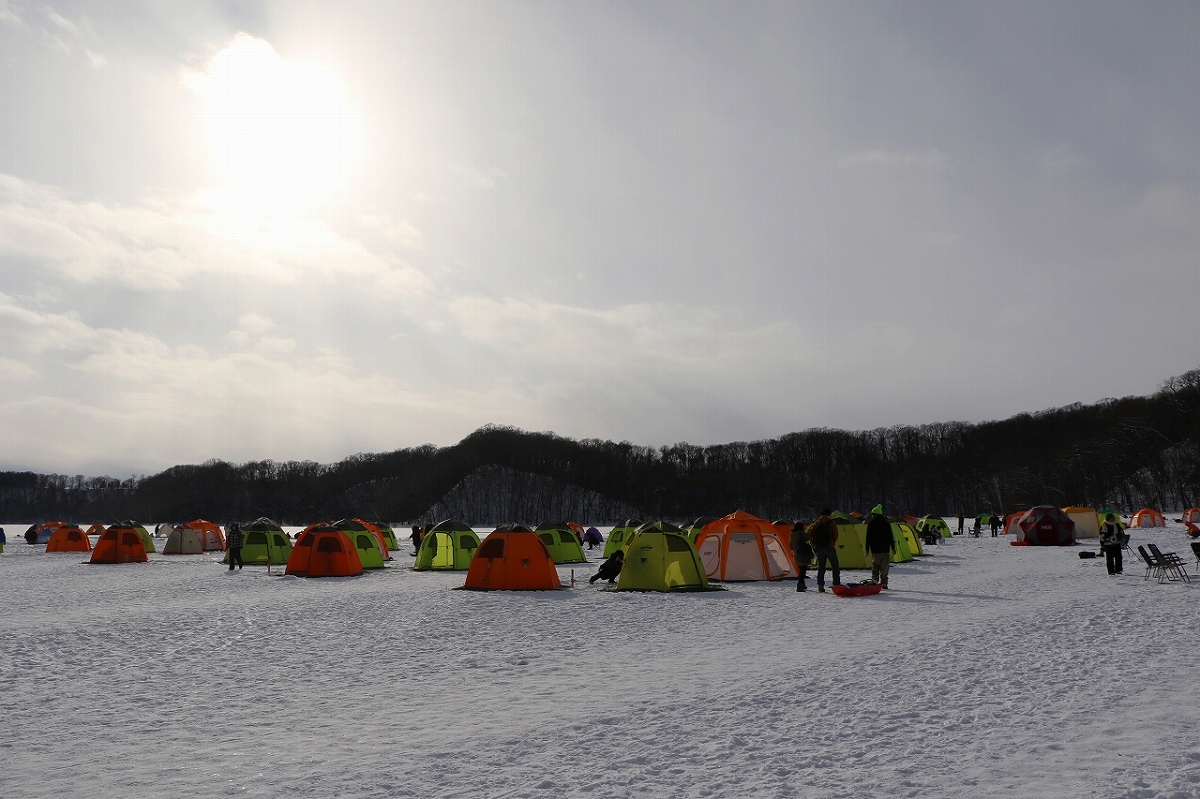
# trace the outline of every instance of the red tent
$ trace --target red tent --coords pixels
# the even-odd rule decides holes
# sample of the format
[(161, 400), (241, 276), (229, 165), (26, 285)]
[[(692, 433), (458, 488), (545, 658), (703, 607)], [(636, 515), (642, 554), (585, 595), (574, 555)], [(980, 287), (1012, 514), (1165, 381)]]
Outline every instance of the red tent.
[(1051, 506), (1037, 506), (1026, 512), (1016, 524), (1016, 544), (1050, 546), (1059, 546), (1075, 544), (1075, 523), (1059, 508)]

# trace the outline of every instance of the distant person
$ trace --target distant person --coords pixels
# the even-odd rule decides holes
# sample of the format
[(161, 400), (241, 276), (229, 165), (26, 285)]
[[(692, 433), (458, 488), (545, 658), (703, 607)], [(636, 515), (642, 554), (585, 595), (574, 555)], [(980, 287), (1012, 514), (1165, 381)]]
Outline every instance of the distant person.
[(623, 549), (618, 548), (610, 557), (599, 566), (596, 573), (589, 580), (589, 584), (593, 583), (601, 579), (605, 579), (611, 584), (615, 583), (620, 574), (624, 564), (624, 553)]
[(593, 549), (598, 545), (603, 543), (603, 539), (596, 527), (589, 527), (586, 531), (583, 537), (587, 544), (589, 550)]
[(823, 507), (818, 518), (810, 527), (808, 531), (809, 541), (813, 548), (817, 564), (817, 576), (818, 592), (825, 593), (824, 581), (826, 566), (829, 565), (832, 570), (833, 585), (840, 585), (840, 566), (837, 555), (836, 548), (839, 533), (838, 526), (831, 518), (832, 510)]
[(233, 570), (235, 561), (236, 561), (239, 571), (244, 564), (242, 558), (242, 550), (244, 543), (244, 536), (237, 523), (231, 525), (226, 537), (226, 541), (228, 553), (229, 570)]
[(4, 530), (1, 526), (0, 529), (0, 553), (3, 553), (6, 542), (6, 538)]
[(1124, 534), (1121, 526), (1115, 518), (1114, 514), (1110, 513), (1105, 515), (1105, 520), (1101, 526), (1099, 533), (1100, 541), (1105, 557), (1108, 575), (1123, 574), (1123, 558), (1122, 551), (1124, 543)]
[(976, 516), (973, 523), (972, 534), (975, 538), (980, 536), (982, 525), (982, 521), (981, 516)]
[(990, 520), (990, 531), (992, 537), (998, 537), (1001, 521), (998, 514), (992, 514)]
[(891, 554), (896, 548), (890, 522), (884, 514), (881, 505), (876, 505), (872, 510), (867, 522), (866, 528), (865, 547), (872, 560), (872, 582), (881, 585), (883, 589), (888, 589), (888, 576)]
[(423, 536), (422, 533), (422, 527), (415, 525), (412, 528), (412, 532), (409, 538), (412, 543), (414, 548), (413, 555), (416, 556), (419, 551)]
[(960, 514), (958, 517), (958, 521), (957, 534), (961, 536), (964, 532), (964, 516)]
[(794, 524), (790, 537), (789, 544), (799, 573), (796, 592), (807, 591), (806, 581), (807, 571), (812, 560), (814, 552), (807, 538), (803, 521), (799, 521)]

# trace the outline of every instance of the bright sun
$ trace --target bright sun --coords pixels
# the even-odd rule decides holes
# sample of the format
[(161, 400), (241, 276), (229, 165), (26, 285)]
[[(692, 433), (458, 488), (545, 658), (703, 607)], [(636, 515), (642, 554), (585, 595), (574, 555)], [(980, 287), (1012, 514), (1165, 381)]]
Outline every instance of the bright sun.
[(206, 73), (189, 76), (187, 83), (208, 98), (206, 139), (222, 180), (220, 194), (224, 202), (243, 212), (273, 214), (301, 211), (328, 201), (347, 178), (361, 149), (358, 122), (345, 93), (332, 73), (316, 65), (285, 61), (267, 42), (240, 32), (232, 42), (213, 57)]

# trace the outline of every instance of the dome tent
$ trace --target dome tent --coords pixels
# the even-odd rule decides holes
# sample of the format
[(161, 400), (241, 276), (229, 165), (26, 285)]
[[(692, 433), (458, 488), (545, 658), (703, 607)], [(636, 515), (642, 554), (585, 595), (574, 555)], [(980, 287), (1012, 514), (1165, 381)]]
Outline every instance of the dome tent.
[(78, 526), (68, 524), (55, 528), (46, 546), (46, 552), (88, 552), (92, 550), (90, 540)]
[(1075, 524), (1070, 517), (1057, 507), (1049, 506), (1037, 506), (1027, 511), (1017, 523), (1016, 540), (1012, 543), (1016, 545), (1039, 546), (1061, 546), (1075, 544)]
[[(265, 517), (260, 517), (251, 522), (241, 526), (243, 537), (242, 560), (245, 565), (259, 565), (284, 564), (288, 562), (292, 551), (292, 541), (279, 525)], [(228, 563), (229, 557), (227, 552), (222, 563)]]
[(70, 526), (68, 523), (61, 521), (50, 521), (37, 525), (31, 525), (25, 534), (26, 541), (30, 544), (35, 544), (44, 546), (48, 545), (55, 531), (60, 528)]
[(131, 520), (125, 520), (120, 522), (120, 526), (129, 528), (135, 531), (142, 540), (144, 548), (147, 553), (155, 553), (157, 550), (150, 534), (146, 528), (138, 522)]
[[(386, 561), (392, 560), (382, 532), (358, 519), (347, 518), (336, 521), (334, 525), (346, 533), (350, 539), (356, 546), (364, 569), (383, 568)], [(375, 550), (374, 554), (369, 553), (371, 549)]]
[(357, 522), (378, 535), (382, 540), (385, 548), (389, 553), (398, 551), (400, 546), (392, 528), (385, 523), (369, 521), (358, 517), (354, 517), (353, 521)]
[(607, 539), (603, 553), (603, 557), (607, 559), (619, 549), (627, 549), (626, 545), (638, 527), (642, 524), (642, 520), (628, 519), (612, 528)]
[(101, 523), (95, 523), (90, 525), (86, 531), (86, 535), (90, 536), (94, 535), (99, 536), (103, 535), (105, 529), (105, 525)]
[(923, 533), (928, 530), (933, 531), (939, 534), (944, 538), (951, 538), (953, 534), (950, 528), (945, 521), (941, 517), (934, 515), (928, 515), (918, 519), (916, 523), (916, 529), (918, 533)]
[(162, 550), (162, 555), (181, 555), (204, 554), (204, 543), (200, 534), (192, 528), (185, 526), (171, 528)]
[(704, 567), (697, 551), (681, 528), (667, 522), (654, 522), (640, 526), (627, 544), (627, 553), (618, 581), (617, 591), (689, 592), (711, 590)]
[(1134, 513), (1129, 524), (1130, 528), (1141, 528), (1164, 527), (1166, 526), (1165, 518), (1161, 512), (1157, 510), (1149, 508), (1144, 508)]
[(334, 526), (319, 523), (301, 533), (288, 559), (284, 574), (311, 578), (324, 577), (355, 576), (363, 574), (363, 566), (358, 555), (358, 549), (346, 533)]
[(1181, 522), (1195, 524), (1200, 523), (1200, 508), (1188, 508), (1183, 513), (1181, 520)]
[(1011, 534), (1016, 535), (1019, 528), (1017, 525), (1020, 519), (1027, 511), (1027, 509), (1007, 514), (1004, 519), (1002, 534)]
[(1094, 509), (1076, 506), (1062, 507), (1063, 512), (1072, 519), (1075, 524), (1075, 539), (1095, 539), (1099, 537), (1100, 518)]
[[(897, 544), (897, 551), (892, 554), (891, 562), (907, 562), (912, 560), (916, 557), (925, 555), (920, 539), (911, 525), (899, 516), (890, 519), (894, 539)], [(907, 558), (903, 555), (906, 550)]]
[(705, 526), (711, 522), (716, 521), (716, 517), (706, 516), (702, 516), (681, 525), (681, 528), (691, 543), (696, 544), (700, 534)]
[(870, 564), (865, 551), (866, 525), (862, 521), (851, 517), (840, 511), (834, 511), (830, 518), (838, 525), (838, 539), (835, 545), (840, 569), (869, 568)]
[(480, 539), (471, 527), (461, 522), (448, 519), (433, 526), (423, 539), (413, 567), (416, 571), (435, 570), (466, 570), (470, 568), (473, 556), (480, 545)]
[(485, 538), (475, 553), (462, 588), (469, 590), (552, 590), (562, 588), (554, 561), (541, 538), (526, 526), (517, 524), (506, 524), (499, 527)]
[(738, 509), (733, 513), (705, 525), (696, 540), (696, 547), (707, 577), (712, 580), (729, 581), (769, 581), (797, 577), (799, 573), (788, 547), (787, 536), (781, 532), (778, 525)]
[(147, 552), (141, 537), (136, 529), (123, 523), (109, 527), (100, 537), (93, 549), (90, 563), (107, 563), (112, 564), (138, 562), (148, 562)]
[(534, 530), (545, 544), (556, 564), (583, 563), (588, 561), (579, 540), (574, 532), (566, 522), (551, 522), (547, 521), (537, 526)]
[(219, 526), (204, 519), (196, 519), (180, 526), (196, 531), (201, 540), (204, 551), (221, 551), (226, 548), (224, 536)]

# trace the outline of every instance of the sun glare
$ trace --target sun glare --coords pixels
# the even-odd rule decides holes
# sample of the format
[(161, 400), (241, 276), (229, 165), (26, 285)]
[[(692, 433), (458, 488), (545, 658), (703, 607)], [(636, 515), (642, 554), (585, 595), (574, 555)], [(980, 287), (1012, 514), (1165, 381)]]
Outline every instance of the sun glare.
[(217, 193), (224, 203), (244, 212), (274, 214), (305, 210), (329, 201), (348, 177), (359, 153), (358, 121), (343, 89), (333, 73), (319, 65), (289, 62), (281, 57), (268, 42), (240, 33), (228, 46), (213, 57), (206, 72), (186, 81), (207, 98), (207, 140), (222, 183)]

